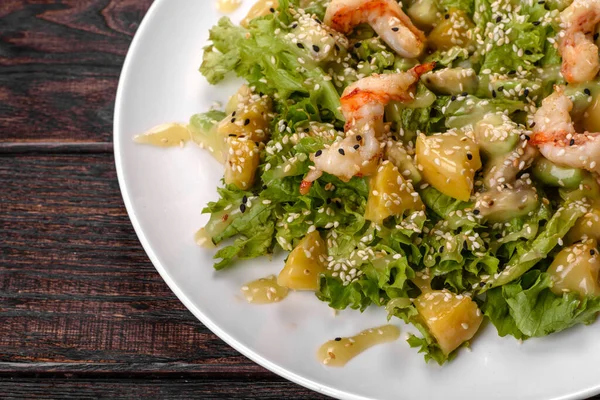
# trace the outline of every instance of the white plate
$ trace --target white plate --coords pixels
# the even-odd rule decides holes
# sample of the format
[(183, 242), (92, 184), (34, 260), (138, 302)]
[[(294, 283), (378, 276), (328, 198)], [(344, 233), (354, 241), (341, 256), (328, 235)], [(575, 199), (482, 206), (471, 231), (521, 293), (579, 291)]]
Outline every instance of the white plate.
[[(426, 398), (469, 399), (551, 399), (584, 398), (600, 391), (600, 323), (590, 327), (580, 327), (549, 338), (532, 340), (521, 345), (511, 338), (498, 338), (494, 326), (488, 325), (472, 345), (472, 352), (462, 351), (455, 361), (443, 367), (424, 363), (423, 358), (403, 340), (373, 348), (341, 369), (326, 368), (317, 362), (315, 353), (320, 344), (334, 337), (350, 335), (386, 322), (382, 310), (369, 310), (363, 314), (349, 310), (336, 316), (310, 293), (293, 293), (282, 303), (264, 306), (251, 305), (240, 299), (240, 288), (245, 282), (280, 271), (282, 260), (256, 260), (216, 274), (212, 268), (212, 252), (195, 246), (192, 234), (208, 220), (200, 211), (207, 202), (217, 198), (215, 189), (222, 175), (222, 167), (206, 153), (191, 145), (167, 150), (133, 144), (133, 136), (163, 122), (187, 121), (190, 115), (207, 110), (214, 100), (225, 100), (235, 89), (235, 85), (210, 87), (198, 71), (209, 28), (220, 18), (214, 7), (214, 0), (156, 0), (139, 29), (126, 60), (117, 95), (114, 128), (115, 156), (120, 185), (126, 206), (141, 243), (158, 271), (173, 291), (192, 313), (227, 343), (257, 363), (286, 378), (317, 391), (336, 397), (350, 399), (422, 399)], [(408, 329), (396, 321), (404, 333)], [(245, 0), (246, 9), (252, 0)], [(243, 8), (234, 17), (240, 18)]]

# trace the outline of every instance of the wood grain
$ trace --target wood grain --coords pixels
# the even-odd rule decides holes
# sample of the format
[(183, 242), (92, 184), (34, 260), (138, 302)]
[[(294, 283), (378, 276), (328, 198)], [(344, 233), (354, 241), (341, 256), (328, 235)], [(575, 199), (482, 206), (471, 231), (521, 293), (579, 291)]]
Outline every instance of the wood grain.
[(114, 98), (121, 68), (131, 40), (143, 16), (150, 5), (152, 0), (90, 0), (44, 1), (2, 0), (0, 4), (0, 104), (0, 141), (75, 141), (80, 142), (111, 141)]

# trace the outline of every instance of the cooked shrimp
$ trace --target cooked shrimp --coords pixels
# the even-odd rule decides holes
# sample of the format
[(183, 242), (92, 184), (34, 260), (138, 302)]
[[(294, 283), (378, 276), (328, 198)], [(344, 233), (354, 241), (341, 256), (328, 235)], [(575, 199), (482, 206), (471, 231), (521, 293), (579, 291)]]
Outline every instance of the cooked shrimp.
[(563, 58), (562, 73), (568, 83), (576, 83), (588, 81), (594, 79), (600, 70), (600, 61), (598, 55), (598, 48), (593, 40), (596, 25), (600, 22), (600, 0), (574, 0), (572, 4), (561, 13), (561, 25), (563, 29), (562, 35), (559, 44), (559, 50)]
[(402, 10), (397, 1), (393, 0), (332, 0), (327, 9), (325, 17), (325, 24), (342, 33), (349, 33), (357, 24), (368, 23), (389, 46), (400, 55), (409, 58), (416, 58), (423, 52), (425, 44), (425, 34), (414, 26), (411, 20)]
[(600, 173), (600, 133), (576, 133), (569, 113), (573, 107), (573, 103), (564, 93), (563, 88), (559, 87), (554, 93), (545, 99), (534, 117), (534, 134), (529, 144), (537, 145), (543, 156), (554, 163), (567, 167), (585, 169), (592, 172)]
[(343, 140), (335, 142), (327, 148), (316, 152), (312, 157), (315, 164), (301, 184), (301, 191), (304, 195), (311, 188), (311, 183), (317, 179), (325, 172), (332, 174), (345, 181), (350, 180), (353, 176), (360, 175), (370, 166), (376, 164), (382, 153), (382, 147), (377, 137), (382, 130), (385, 105), (391, 101), (411, 102), (414, 98), (413, 90), (421, 75), (432, 70), (435, 64), (431, 63), (417, 66), (407, 72), (391, 74), (375, 75), (362, 79), (347, 87), (344, 92), (341, 99), (342, 112), (346, 120), (345, 128), (346, 136)]

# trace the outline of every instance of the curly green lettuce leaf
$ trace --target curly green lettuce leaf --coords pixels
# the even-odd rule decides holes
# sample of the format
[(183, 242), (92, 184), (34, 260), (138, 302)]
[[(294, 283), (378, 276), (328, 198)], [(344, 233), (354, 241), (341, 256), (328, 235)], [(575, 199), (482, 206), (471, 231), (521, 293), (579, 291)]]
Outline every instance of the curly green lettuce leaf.
[(552, 280), (549, 274), (543, 273), (538, 270), (526, 272), (519, 280), (494, 289), (488, 292), (483, 308), (485, 314), (497, 328), (500, 336), (512, 335), (519, 339), (525, 339), (531, 337), (540, 337), (564, 330), (578, 324), (589, 324), (595, 321), (597, 315), (600, 310), (600, 298), (591, 298), (581, 297), (575, 293), (568, 293), (558, 296), (551, 291)]
[(587, 213), (589, 208), (586, 203), (580, 201), (566, 202), (561, 208), (560, 207), (544, 227), (537, 237), (531, 241), (519, 245), (507, 265), (503, 272), (499, 273), (487, 282), (485, 288), (491, 288), (501, 286), (518, 278), (533, 267), (539, 262), (547, 257), (550, 252), (554, 249), (573, 226), (580, 217)]
[(227, 72), (233, 71), (238, 76), (243, 78), (258, 91), (272, 95), (276, 94), (282, 102), (294, 95), (308, 97), (317, 109), (326, 109), (339, 120), (344, 120), (340, 110), (339, 94), (330, 80), (325, 80), (327, 75), (306, 49), (301, 48), (284, 36), (293, 28), (286, 28), (293, 19), (289, 13), (289, 0), (281, 0), (278, 13), (252, 20), (248, 29), (235, 25), (226, 17), (222, 18), (217, 25), (211, 29), (209, 38), (213, 43), (204, 49), (204, 57), (200, 71), (213, 85), (223, 80)]

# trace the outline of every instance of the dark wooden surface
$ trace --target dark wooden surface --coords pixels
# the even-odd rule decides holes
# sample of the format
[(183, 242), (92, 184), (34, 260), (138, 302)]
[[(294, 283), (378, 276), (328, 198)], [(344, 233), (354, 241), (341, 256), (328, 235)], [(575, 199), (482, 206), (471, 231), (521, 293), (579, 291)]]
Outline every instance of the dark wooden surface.
[(131, 39), (152, 0), (0, 0), (0, 398), (192, 398), (307, 399), (324, 398), (261, 368), (224, 343), (191, 315), (172, 293), (150, 263), (138, 241), (124, 209), (117, 182), (112, 151), (112, 120), (114, 99), (121, 67)]
[(131, 39), (152, 0), (0, 0), (0, 398), (178, 398), (319, 399), (324, 397), (289, 382), (254, 364), (217, 338), (184, 308), (153, 268), (137, 240), (122, 203), (115, 172), (111, 141), (114, 97), (120, 70)]

